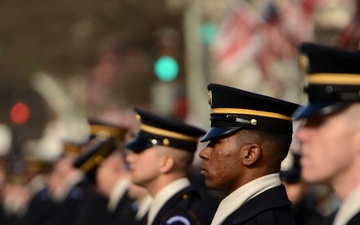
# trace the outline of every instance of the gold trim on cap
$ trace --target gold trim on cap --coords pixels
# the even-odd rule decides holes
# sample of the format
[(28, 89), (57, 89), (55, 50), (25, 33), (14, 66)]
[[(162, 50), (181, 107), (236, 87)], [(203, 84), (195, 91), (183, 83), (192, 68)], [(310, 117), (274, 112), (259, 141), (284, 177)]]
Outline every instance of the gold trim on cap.
[(145, 131), (152, 134), (164, 136), (178, 139), (182, 140), (191, 141), (197, 142), (198, 140), (199, 139), (192, 136), (186, 135), (176, 132), (163, 129), (143, 124), (141, 126), (141, 130)]
[(342, 84), (344, 85), (349, 84), (351, 85), (355, 84), (359, 85), (360, 83), (360, 74), (337, 74), (321, 73), (318, 73), (314, 74), (310, 74), (307, 79), (308, 81), (308, 83), (315, 84), (336, 84), (340, 85)]
[(30, 156), (25, 156), (24, 159), (25, 165), (26, 163), (26, 168), (31, 171), (42, 171), (45, 167), (46, 166), (44, 161), (38, 158)]
[(106, 133), (110, 135), (111, 136), (118, 137), (122, 139), (125, 137), (126, 131), (125, 129), (109, 127), (110, 126), (98, 125), (91, 125), (91, 134), (96, 135), (105, 135)]
[(211, 108), (211, 113), (220, 114), (237, 114), (252, 115), (266, 117), (280, 119), (287, 120), (291, 120), (291, 117), (281, 114), (272, 112), (262, 111), (246, 109), (236, 108), (213, 108), (212, 110)]
[(63, 152), (65, 156), (73, 157), (77, 157), (80, 154), (82, 146), (78, 144), (65, 143), (63, 148)]

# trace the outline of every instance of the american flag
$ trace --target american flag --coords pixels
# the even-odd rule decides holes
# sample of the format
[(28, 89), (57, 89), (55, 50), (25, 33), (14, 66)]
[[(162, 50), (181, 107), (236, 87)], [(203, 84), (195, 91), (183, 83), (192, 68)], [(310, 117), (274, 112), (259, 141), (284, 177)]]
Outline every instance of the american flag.
[(347, 26), (346, 26), (341, 30), (335, 43), (338, 46), (349, 49), (355, 50), (359, 50), (360, 48), (360, 0), (355, 0), (355, 10), (351, 20), (350, 21)]
[(260, 69), (265, 76), (267, 75), (266, 68), (275, 59), (279, 57), (295, 57), (295, 51), (299, 42), (306, 40), (311, 40), (313, 37), (313, 27), (312, 16), (313, 10), (316, 5), (316, 0), (290, 0), (278, 2), (272, 1), (265, 1), (257, 8), (250, 4), (251, 1), (236, 0), (232, 2), (219, 27), (219, 32), (213, 44), (213, 55), (221, 72), (225, 74), (230, 74), (235, 72), (245, 64), (254, 62), (259, 64)]

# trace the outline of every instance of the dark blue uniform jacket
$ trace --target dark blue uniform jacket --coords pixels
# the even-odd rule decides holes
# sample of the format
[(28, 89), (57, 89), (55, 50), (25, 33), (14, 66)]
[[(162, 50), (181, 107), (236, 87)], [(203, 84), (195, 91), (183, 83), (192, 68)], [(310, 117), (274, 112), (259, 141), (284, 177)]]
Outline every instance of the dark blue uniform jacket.
[(256, 196), (248, 201), (230, 215), (223, 221), (222, 225), (285, 225), (295, 225), (292, 211), (290, 207), (291, 203), (288, 198), (286, 192), (285, 187), (282, 185), (269, 189), (262, 193)]

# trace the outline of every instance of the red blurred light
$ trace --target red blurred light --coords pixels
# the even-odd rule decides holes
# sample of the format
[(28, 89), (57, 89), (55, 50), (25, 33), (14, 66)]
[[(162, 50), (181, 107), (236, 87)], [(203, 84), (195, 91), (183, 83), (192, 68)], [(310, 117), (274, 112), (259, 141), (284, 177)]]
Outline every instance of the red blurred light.
[(12, 107), (10, 113), (11, 121), (14, 123), (18, 124), (22, 124), (26, 122), (29, 118), (30, 116), (30, 112), (29, 108), (25, 103), (21, 102), (16, 102)]

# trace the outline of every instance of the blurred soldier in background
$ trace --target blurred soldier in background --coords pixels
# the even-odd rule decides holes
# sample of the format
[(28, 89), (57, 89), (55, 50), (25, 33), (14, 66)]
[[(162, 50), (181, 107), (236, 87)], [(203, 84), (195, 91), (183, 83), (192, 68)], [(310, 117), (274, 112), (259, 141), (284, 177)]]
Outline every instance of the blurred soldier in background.
[(5, 214), (3, 202), (4, 197), (3, 193), (5, 185), (6, 179), (6, 166), (5, 162), (1, 159), (0, 162), (0, 224), (5, 224)]
[(106, 211), (107, 199), (94, 190), (93, 181), (89, 176), (84, 177), (84, 171), (74, 166), (74, 162), (80, 155), (84, 154), (92, 149), (99, 139), (115, 134), (119, 132), (113, 128), (93, 121), (89, 121), (89, 140), (84, 143), (80, 143), (64, 142), (63, 154), (57, 159), (48, 180), (48, 187), (40, 192), (30, 203), (25, 223), (37, 225), (42, 224), (72, 224), (80, 225), (85, 224), (90, 225), (101, 224), (103, 220), (101, 216), (105, 217)]
[(24, 224), (29, 225), (40, 225), (46, 223), (48, 215), (51, 215), (51, 211), (54, 207), (54, 203), (51, 198), (48, 188), (48, 179), (52, 168), (49, 164), (50, 162), (43, 161), (38, 158), (27, 158), (26, 160), (31, 174), (34, 174), (32, 180), (29, 182), (28, 189), (30, 193), (30, 197), (26, 213), (24, 217)]
[(294, 214), (294, 218), (297, 225), (319, 225), (324, 220), (324, 216), (318, 211), (317, 212), (317, 207), (319, 203), (313, 193), (311, 193), (311, 185), (310, 185), (302, 180), (300, 175), (301, 171), (300, 161), (300, 157), (299, 153), (294, 152), (290, 149), (288, 156), (284, 160), (281, 165), (280, 178), (283, 184), (285, 185), (286, 191), (290, 201), (292, 202), (292, 209)]
[(301, 176), (306, 182), (330, 185), (335, 191), (341, 202), (339, 210), (328, 219), (327, 224), (344, 225), (360, 224), (360, 178), (359, 174), (360, 168), (360, 122), (359, 118), (360, 112), (360, 51), (352, 51), (330, 46), (326, 46), (313, 43), (303, 43), (299, 48), (299, 59), (300, 67), (306, 74), (307, 85), (304, 89), (308, 96), (308, 103), (305, 108), (300, 108), (293, 116), (298, 120), (304, 119), (304, 123), (299, 129), (296, 136), (301, 143), (301, 163), (302, 169)]
[(76, 217), (77, 210), (86, 197), (87, 190), (90, 188), (89, 183), (85, 180), (82, 172), (72, 166), (74, 159), (80, 154), (81, 148), (81, 144), (79, 147), (66, 143), (64, 147), (64, 152), (62, 156), (55, 162), (52, 173), (49, 175), (48, 190), (49, 194), (54, 205), (50, 213), (48, 213), (48, 221), (44, 223), (53, 225), (58, 224), (72, 224), (72, 223)]
[(23, 217), (26, 211), (28, 200), (29, 202), (29, 193), (26, 187), (27, 182), (24, 171), (24, 167), (23, 163), (20, 158), (13, 160), (5, 162), (5, 170), (6, 174), (1, 193), (3, 216), (3, 223), (10, 225), (21, 225), (22, 223)]
[[(7, 164), (6, 176), (3, 184), (2, 193), (3, 220), (0, 223), (9, 225), (14, 224), (25, 224), (28, 215), (30, 204), (37, 194), (39, 192), (46, 187), (47, 177), (51, 167), (49, 162), (39, 156), (25, 154), (15, 160), (10, 160), (3, 165)], [(43, 210), (46, 211), (47, 207)]]
[(291, 208), (291, 203), (287, 197), (285, 188), (281, 183), (279, 176), (280, 167), (281, 163), (288, 153), (292, 138), (293, 129), (291, 115), (299, 105), (292, 103), (226, 86), (218, 84), (211, 84), (207, 86), (209, 91), (208, 100), (211, 107), (211, 128), (200, 142), (210, 141), (207, 145), (199, 154), (203, 161), (201, 173), (205, 176), (205, 184), (212, 189), (225, 189), (229, 194), (221, 201), (211, 224), (217, 225), (222, 224), (281, 224), (286, 225), (295, 224)]
[[(84, 204), (77, 222), (76, 225), (93, 223), (94, 224), (110, 225), (121, 224), (130, 224), (131, 219), (130, 214), (131, 205), (134, 201), (129, 198), (127, 191), (130, 183), (124, 161), (124, 140), (127, 130), (127, 128), (118, 127), (110, 124), (106, 124), (98, 121), (97, 126), (92, 122), (92, 129), (97, 130), (97, 137), (92, 139), (86, 146), (87, 150), (75, 160), (74, 165), (85, 173), (86, 177), (91, 183), (94, 189), (106, 199), (106, 204), (99, 209), (92, 206), (97, 203), (89, 201)], [(95, 215), (98, 222), (94, 223), (94, 219), (89, 219), (90, 214)]]
[(131, 224), (136, 225), (141, 225), (146, 219), (146, 217), (152, 202), (152, 198), (148, 192), (146, 188), (140, 186), (133, 183), (131, 183), (129, 187), (128, 193), (130, 198), (135, 200), (132, 205), (131, 208), (131, 212), (133, 220), (129, 225)]
[(130, 142), (126, 145), (127, 149), (131, 150), (126, 159), (130, 165), (131, 179), (134, 183), (146, 188), (153, 199), (147, 218), (144, 224), (158, 225), (163, 224), (210, 224), (213, 214), (209, 206), (202, 199), (197, 189), (191, 185), (187, 175), (193, 160), (194, 155), (198, 142), (198, 138), (204, 134), (204, 131), (193, 126), (177, 121), (167, 119), (139, 109), (134, 109), (138, 114), (137, 116), (141, 123), (140, 130), (135, 139)]
[(52, 167), (51, 162), (44, 159), (42, 159), (38, 156), (25, 155), (24, 157), (23, 155), (23, 159), (25, 166), (25, 174), (27, 181), (28, 190), (29, 190), (31, 196), (43, 189), (47, 186), (47, 180), (48, 176), (51, 171)]

